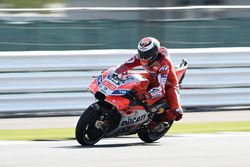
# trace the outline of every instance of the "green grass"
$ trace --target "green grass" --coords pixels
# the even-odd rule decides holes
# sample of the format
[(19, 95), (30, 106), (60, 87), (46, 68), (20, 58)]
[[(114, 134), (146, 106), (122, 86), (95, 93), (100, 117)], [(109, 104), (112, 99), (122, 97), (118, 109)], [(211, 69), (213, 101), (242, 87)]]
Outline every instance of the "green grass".
[(45, 6), (43, 5), (54, 3), (63, 3), (66, 1), (64, 0), (0, 0), (0, 4), (7, 4), (12, 6), (10, 7), (17, 8), (41, 8)]
[(60, 140), (69, 139), (74, 137), (74, 129), (72, 128), (58, 128), (54, 129), (38, 129), (20, 130), (0, 130), (0, 140)]
[[(203, 123), (182, 123), (176, 122), (173, 126), (169, 132), (169, 134), (191, 133), (204, 133), (225, 132), (250, 132), (250, 122), (233, 122)], [(0, 130), (0, 140), (61, 140), (70, 139), (74, 138), (74, 133), (75, 129), (73, 128), (59, 128), (57, 129), (42, 129), (20, 130)]]
[(224, 132), (250, 132), (250, 121), (246, 122), (218, 122), (200, 123), (180, 123), (176, 122), (170, 130), (169, 132), (170, 134), (187, 133), (205, 133)]

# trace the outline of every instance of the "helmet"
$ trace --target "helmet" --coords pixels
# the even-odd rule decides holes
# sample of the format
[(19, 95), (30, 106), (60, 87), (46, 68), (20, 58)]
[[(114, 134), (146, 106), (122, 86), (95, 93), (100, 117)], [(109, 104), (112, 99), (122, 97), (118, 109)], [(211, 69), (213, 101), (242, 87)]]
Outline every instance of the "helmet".
[(157, 59), (160, 47), (160, 43), (157, 39), (150, 37), (146, 37), (142, 39), (138, 44), (137, 51), (138, 49), (138, 56), (142, 64), (151, 64)]

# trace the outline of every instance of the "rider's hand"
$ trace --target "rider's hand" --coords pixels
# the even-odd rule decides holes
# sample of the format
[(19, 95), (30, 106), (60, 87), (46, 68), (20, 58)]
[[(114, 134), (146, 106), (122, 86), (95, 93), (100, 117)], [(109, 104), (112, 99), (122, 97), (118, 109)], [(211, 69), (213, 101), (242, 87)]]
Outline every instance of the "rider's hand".
[(118, 77), (118, 73), (114, 72), (113, 72), (112, 76), (113, 78)]
[(119, 81), (120, 80), (119, 75), (119, 74), (115, 72), (112, 74), (112, 78), (116, 80), (117, 81)]

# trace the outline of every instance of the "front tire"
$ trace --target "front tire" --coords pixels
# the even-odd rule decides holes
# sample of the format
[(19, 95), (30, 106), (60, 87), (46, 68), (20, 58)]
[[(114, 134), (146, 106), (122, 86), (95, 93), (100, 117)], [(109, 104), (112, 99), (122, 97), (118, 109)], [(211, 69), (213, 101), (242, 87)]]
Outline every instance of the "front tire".
[(83, 145), (84, 146), (88, 146), (93, 145), (103, 138), (105, 134), (105, 130), (103, 129), (97, 129), (95, 125), (98, 120), (100, 117), (98, 114), (98, 104), (93, 104), (83, 112), (78, 122), (76, 127), (75, 136), (79, 144)]

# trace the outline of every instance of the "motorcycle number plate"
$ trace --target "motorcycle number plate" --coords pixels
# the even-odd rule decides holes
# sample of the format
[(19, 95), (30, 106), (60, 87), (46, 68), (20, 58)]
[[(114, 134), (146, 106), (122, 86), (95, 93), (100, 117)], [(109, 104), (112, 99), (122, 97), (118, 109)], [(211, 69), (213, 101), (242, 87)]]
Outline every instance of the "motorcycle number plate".
[(106, 80), (105, 79), (102, 83), (102, 84), (111, 90), (115, 90), (116, 88), (117, 87), (110, 82)]

